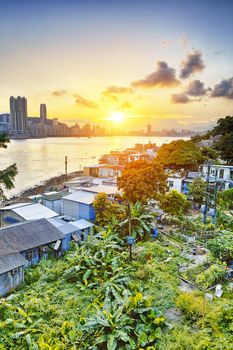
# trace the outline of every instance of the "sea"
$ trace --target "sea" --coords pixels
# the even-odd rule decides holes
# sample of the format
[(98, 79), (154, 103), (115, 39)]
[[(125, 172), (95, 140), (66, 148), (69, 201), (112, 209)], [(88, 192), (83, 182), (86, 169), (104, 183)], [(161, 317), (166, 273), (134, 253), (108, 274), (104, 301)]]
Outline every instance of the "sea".
[(7, 198), (19, 194), (23, 191), (41, 183), (48, 179), (65, 173), (65, 158), (67, 155), (68, 165), (68, 173), (72, 172), (82, 170), (84, 166), (97, 164), (102, 155), (113, 150), (122, 150), (133, 146), (137, 143), (145, 144), (149, 142), (154, 143), (158, 146), (182, 138), (174, 137), (151, 137), (129, 136), (113, 136), (109, 137), (96, 137), (88, 138), (84, 137), (80, 138), (52, 138), (36, 139), (12, 140), (6, 149), (0, 149), (0, 169), (4, 169), (13, 163), (17, 163), (18, 173), (15, 179), (15, 188), (7, 192)]

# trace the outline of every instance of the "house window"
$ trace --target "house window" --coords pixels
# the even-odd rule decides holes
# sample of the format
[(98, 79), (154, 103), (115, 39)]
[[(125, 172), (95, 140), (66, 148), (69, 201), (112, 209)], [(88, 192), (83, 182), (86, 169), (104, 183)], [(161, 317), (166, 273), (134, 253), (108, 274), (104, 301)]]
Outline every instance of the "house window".
[(19, 268), (14, 268), (16, 269), (11, 270), (11, 274), (14, 275), (18, 274), (19, 270)]
[(224, 175), (224, 169), (220, 169), (219, 174), (219, 178), (223, 179)]
[(33, 260), (32, 259), (32, 254), (33, 256), (32, 251), (33, 250), (29, 250), (25, 252), (25, 258), (29, 261)]
[(169, 181), (169, 183), (168, 183), (170, 188), (173, 188), (174, 186), (174, 182), (173, 181)]

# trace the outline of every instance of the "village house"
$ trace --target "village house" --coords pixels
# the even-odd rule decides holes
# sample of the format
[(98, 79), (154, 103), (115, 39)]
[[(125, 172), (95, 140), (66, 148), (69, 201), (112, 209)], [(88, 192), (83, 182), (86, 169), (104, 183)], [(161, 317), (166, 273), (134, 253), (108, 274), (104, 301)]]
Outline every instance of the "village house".
[(87, 176), (91, 176), (99, 178), (109, 178), (121, 176), (123, 171), (125, 167), (124, 165), (119, 165), (101, 164), (96, 164), (98, 165), (93, 165), (84, 167), (84, 175)]
[(62, 214), (63, 212), (63, 203), (62, 198), (69, 193), (67, 192), (69, 191), (65, 190), (57, 192), (59, 191), (46, 192), (40, 195), (30, 196), (29, 199), (30, 199), (32, 203), (39, 203), (54, 211), (59, 214)]
[(47, 259), (49, 253), (53, 254), (60, 255), (63, 249), (62, 242), (65, 238), (65, 235), (45, 219), (35, 220), (37, 221), (24, 222), (6, 227), (0, 229), (0, 295), (2, 296), (18, 286), (24, 281), (24, 267), (37, 264), (42, 259)]
[(106, 194), (110, 200), (114, 200), (115, 196), (121, 192), (118, 190), (117, 186), (113, 186), (109, 184), (110, 185), (101, 185), (79, 188), (69, 188), (73, 192), (63, 198), (63, 209), (64, 215), (69, 218), (77, 220), (81, 219), (93, 221), (95, 218), (95, 212), (93, 207), (93, 203), (96, 195), (99, 193), (106, 193)]
[(78, 241), (87, 240), (88, 237), (90, 233), (91, 228), (95, 225), (94, 224), (83, 219), (78, 220), (74, 221), (66, 221), (64, 217), (57, 217), (55, 218), (47, 219), (50, 223), (65, 235), (65, 237), (62, 242), (62, 247), (65, 251), (69, 249), (70, 241), (75, 240), (73, 241)]
[[(225, 189), (233, 188), (233, 165), (210, 165), (210, 167), (209, 180), (213, 182), (216, 181), (218, 185), (220, 190), (227, 190)], [(208, 173), (208, 164), (204, 164), (200, 169), (202, 176), (206, 179), (207, 179)]]
[(63, 206), (64, 216), (66, 216), (68, 220), (69, 219), (79, 220), (80, 219), (91, 220), (92, 222), (95, 218), (95, 212), (93, 206), (93, 204), (96, 193), (84, 191), (85, 190), (78, 190), (64, 197), (63, 198)]
[(59, 216), (57, 215), (59, 214), (54, 211), (39, 203), (19, 203), (0, 208), (0, 226), (7, 226), (21, 222), (41, 219), (44, 218), (49, 218)]

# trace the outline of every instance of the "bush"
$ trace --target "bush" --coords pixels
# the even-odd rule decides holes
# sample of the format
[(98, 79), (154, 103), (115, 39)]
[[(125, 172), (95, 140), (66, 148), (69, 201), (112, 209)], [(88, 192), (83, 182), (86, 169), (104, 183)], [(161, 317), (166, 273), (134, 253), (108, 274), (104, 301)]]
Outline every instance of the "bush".
[(178, 297), (176, 301), (176, 304), (179, 309), (184, 313), (187, 318), (191, 320), (195, 320), (202, 316), (203, 315), (204, 307), (204, 300), (203, 296), (198, 295), (194, 293), (181, 293)]

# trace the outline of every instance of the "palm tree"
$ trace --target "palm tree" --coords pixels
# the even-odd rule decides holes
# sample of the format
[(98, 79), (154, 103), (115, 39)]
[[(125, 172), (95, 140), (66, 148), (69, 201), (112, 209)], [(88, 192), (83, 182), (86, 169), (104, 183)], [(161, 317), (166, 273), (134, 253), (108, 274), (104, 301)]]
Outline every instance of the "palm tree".
[[(14, 179), (18, 172), (17, 168), (15, 163), (2, 170), (0, 170), (0, 201), (4, 200), (6, 198), (4, 194), (4, 190), (6, 189), (8, 190), (14, 188)], [(7, 143), (11, 142), (6, 134), (0, 134), (0, 148), (7, 148)]]

